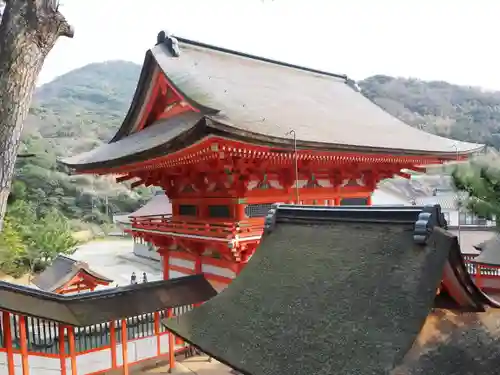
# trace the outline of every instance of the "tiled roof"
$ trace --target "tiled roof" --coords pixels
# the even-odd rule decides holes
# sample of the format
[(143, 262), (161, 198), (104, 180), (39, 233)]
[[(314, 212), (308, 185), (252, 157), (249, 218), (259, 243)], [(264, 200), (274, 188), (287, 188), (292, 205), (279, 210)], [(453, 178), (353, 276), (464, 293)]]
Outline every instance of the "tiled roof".
[(90, 269), (86, 263), (78, 261), (64, 255), (60, 254), (53, 261), (51, 265), (33, 279), (33, 284), (37, 286), (39, 289), (50, 292), (54, 292), (63, 287), (80, 273), (86, 274), (100, 282), (106, 284), (113, 282), (114, 281)]
[(474, 257), (474, 262), (487, 265), (500, 266), (500, 236), (497, 234), (492, 234), (492, 236), (487, 240), (479, 244), (479, 248), (481, 252), (475, 259)]
[(166, 41), (155, 46), (151, 52), (161, 69), (180, 92), (198, 107), (209, 109), (217, 113), (208, 115), (215, 121), (227, 125), (236, 132), (248, 132), (249, 137), (259, 135), (289, 141), (285, 135), (290, 129), (294, 130), (299, 141), (321, 144), (325, 147), (357, 147), (369, 150), (388, 150), (424, 154), (445, 154), (466, 153), (481, 149), (481, 145), (457, 141), (433, 135), (412, 127), (395, 118), (365, 97), (350, 84), (350, 80), (345, 77), (284, 64), (179, 38), (180, 57), (173, 57)]
[(105, 144), (92, 150), (75, 156), (62, 159), (63, 163), (69, 166), (80, 165), (84, 165), (89, 168), (96, 167), (103, 165), (118, 165), (132, 161), (135, 162), (148, 160), (152, 154), (166, 154), (177, 150), (182, 143), (176, 142), (186, 132), (198, 124), (202, 117), (199, 113), (188, 112), (167, 120), (161, 120), (142, 131), (131, 135), (116, 142)]
[[(180, 38), (173, 39), (159, 33), (159, 43), (147, 52), (134, 97), (124, 122), (109, 144), (87, 153), (62, 160), (65, 164), (75, 167), (96, 167), (100, 164), (126, 163), (171, 153), (175, 144), (186, 146), (188, 142), (175, 142), (175, 138), (194, 131), (198, 139), (188, 138), (192, 143), (210, 134), (216, 134), (239, 140), (286, 148), (293, 147), (293, 140), (287, 135), (291, 130), (295, 131), (298, 148), (305, 149), (340, 151), (353, 151), (399, 155), (435, 156), (453, 160), (457, 154), (467, 155), (483, 149), (483, 145), (458, 141), (431, 134), (410, 126), (397, 119), (365, 97), (346, 76), (323, 72), (224, 49)], [(176, 121), (171, 119), (139, 131), (140, 120), (148, 109), (146, 105), (155, 93), (154, 88), (159, 75), (164, 75), (168, 81), (187, 103), (191, 105), (200, 117), (186, 122), (181, 114), (182, 124), (172, 124)], [(196, 127), (201, 116), (205, 126)], [(179, 54), (171, 46), (178, 43)], [(134, 137), (129, 142), (126, 137)]]
[(172, 205), (169, 199), (164, 192), (162, 192), (156, 195), (143, 206), (128, 216), (133, 217), (141, 217), (163, 215), (172, 215)]

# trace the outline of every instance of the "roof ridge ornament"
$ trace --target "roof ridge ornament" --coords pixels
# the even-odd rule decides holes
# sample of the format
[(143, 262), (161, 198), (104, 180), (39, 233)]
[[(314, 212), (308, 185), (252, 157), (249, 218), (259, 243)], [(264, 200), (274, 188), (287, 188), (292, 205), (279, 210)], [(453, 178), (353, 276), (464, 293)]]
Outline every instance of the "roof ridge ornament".
[(410, 224), (414, 223), (413, 238), (415, 243), (419, 245), (426, 245), (435, 227), (447, 229), (447, 223), (441, 210), (440, 205), (424, 206), (419, 207), (411, 206), (406, 207), (390, 206), (333, 206), (329, 207), (317, 206), (306, 206), (281, 204), (277, 203), (272, 205), (265, 219), (264, 230), (264, 235), (267, 235), (275, 229), (277, 222), (303, 221), (339, 221), (356, 222), (403, 223)]
[(266, 235), (270, 233), (274, 230), (276, 225), (277, 211), (280, 205), (280, 203), (274, 203), (276, 204), (272, 204), (271, 208), (265, 218), (264, 225), (264, 235)]
[(441, 210), (441, 205), (433, 205), (431, 206), (425, 206), (422, 211), (418, 216), (418, 218), (415, 224), (414, 235), (413, 237), (416, 244), (425, 245), (430, 237), (435, 227), (439, 227), (447, 229), (447, 223)]
[(168, 50), (168, 51), (172, 56), (173, 57), (179, 57), (180, 55), (180, 49), (179, 44), (177, 38), (176, 38), (170, 33), (167, 31), (163, 30), (158, 33), (157, 38), (157, 45), (162, 44), (166, 46)]

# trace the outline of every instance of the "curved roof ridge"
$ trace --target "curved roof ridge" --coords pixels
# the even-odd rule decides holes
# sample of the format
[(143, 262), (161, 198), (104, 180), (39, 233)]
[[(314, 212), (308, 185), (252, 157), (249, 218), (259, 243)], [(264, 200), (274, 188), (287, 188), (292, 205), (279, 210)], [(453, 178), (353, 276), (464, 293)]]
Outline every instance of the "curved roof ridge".
[(234, 55), (264, 62), (304, 71), (328, 76), (337, 78), (342, 79), (347, 83), (352, 81), (346, 74), (342, 74), (330, 72), (323, 70), (313, 68), (286, 62), (285, 61), (268, 58), (261, 56), (247, 53), (240, 51), (235, 50), (217, 46), (190, 39), (177, 36), (170, 36), (176, 38), (179, 42), (205, 48), (211, 49), (216, 51)]
[(61, 295), (24, 286), (0, 281), (0, 310), (8, 311), (58, 322), (74, 326), (84, 326), (106, 322), (116, 319), (158, 311), (168, 308), (189, 305), (205, 301), (215, 296), (216, 292), (203, 275), (195, 275), (178, 278), (138, 284), (73, 295)]

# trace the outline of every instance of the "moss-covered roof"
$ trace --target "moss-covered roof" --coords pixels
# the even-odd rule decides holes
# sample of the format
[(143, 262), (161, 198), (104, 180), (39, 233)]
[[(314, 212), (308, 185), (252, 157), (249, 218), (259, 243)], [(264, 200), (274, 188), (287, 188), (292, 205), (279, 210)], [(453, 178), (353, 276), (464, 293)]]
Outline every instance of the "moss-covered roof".
[(485, 313), (469, 314), (455, 314), (451, 312), (435, 310), (428, 318), (414, 346), (405, 358), (404, 363), (393, 372), (394, 375), (460, 375), (497, 374), (500, 367), (500, 314), (494, 310)]
[[(168, 320), (164, 323), (171, 330), (210, 355), (245, 374), (287, 375), (320, 374), (385, 374), (397, 364), (411, 347), (432, 307), (452, 242), (444, 231), (435, 230), (426, 238), (415, 236), (415, 220), (409, 222), (412, 210), (402, 209), (399, 216), (386, 209), (370, 209), (363, 208), (335, 209), (315, 208), (323, 212), (315, 216), (312, 208), (297, 207), (292, 215), (284, 214), (273, 222), (268, 222), (270, 231), (264, 237), (261, 245), (247, 266), (233, 283), (224, 291), (198, 308), (177, 319)], [(423, 220), (417, 227), (428, 228)], [(335, 211), (340, 214), (335, 217), (328, 214)]]

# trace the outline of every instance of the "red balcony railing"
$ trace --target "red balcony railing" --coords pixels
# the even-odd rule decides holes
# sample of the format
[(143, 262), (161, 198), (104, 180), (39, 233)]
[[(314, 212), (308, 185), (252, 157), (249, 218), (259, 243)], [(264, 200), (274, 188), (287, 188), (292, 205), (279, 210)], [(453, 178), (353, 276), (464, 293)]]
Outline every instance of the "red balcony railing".
[(245, 222), (225, 222), (209, 220), (204, 221), (194, 220), (188, 220), (174, 219), (169, 215), (162, 215), (160, 216), (140, 217), (132, 218), (132, 228), (147, 230), (152, 230), (161, 232), (172, 233), (230, 239), (243, 239), (251, 237), (261, 236), (263, 232), (263, 222), (254, 220)]

